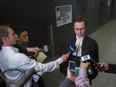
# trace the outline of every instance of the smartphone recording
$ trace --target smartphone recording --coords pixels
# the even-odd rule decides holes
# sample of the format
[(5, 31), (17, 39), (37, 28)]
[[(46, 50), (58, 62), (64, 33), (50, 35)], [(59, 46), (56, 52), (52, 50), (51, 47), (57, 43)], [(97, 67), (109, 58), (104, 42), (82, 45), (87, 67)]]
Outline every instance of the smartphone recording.
[(75, 73), (75, 62), (73, 61), (69, 61), (69, 69), (71, 73)]
[(81, 57), (82, 62), (92, 59), (90, 57), (90, 55), (86, 55)]

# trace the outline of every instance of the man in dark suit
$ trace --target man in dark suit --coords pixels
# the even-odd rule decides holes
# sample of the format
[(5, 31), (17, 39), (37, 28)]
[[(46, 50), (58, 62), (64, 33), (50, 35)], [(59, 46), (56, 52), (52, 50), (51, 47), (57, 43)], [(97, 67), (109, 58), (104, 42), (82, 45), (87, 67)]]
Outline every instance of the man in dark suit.
[[(96, 67), (94, 62), (98, 63), (99, 61), (98, 46), (97, 42), (93, 39), (86, 35), (87, 22), (86, 19), (82, 18), (84, 17), (80, 17), (74, 21), (74, 29), (75, 35), (70, 39), (64, 42), (66, 43), (62, 43), (64, 44), (62, 45), (60, 55), (64, 53), (70, 52), (68, 53), (70, 53), (70, 57), (69, 60), (75, 61), (77, 67), (78, 66), (80, 65), (80, 58), (85, 55), (90, 55), (91, 59), (95, 61), (93, 62), (94, 61), (89, 61), (91, 65), (90, 66), (88, 69), (88, 79), (89, 77), (91, 83), (91, 79), (93, 79), (97, 76), (98, 72), (95, 68)], [(68, 74), (66, 73), (68, 65), (68, 61), (60, 65), (60, 69), (61, 73), (63, 73), (64, 75)]]

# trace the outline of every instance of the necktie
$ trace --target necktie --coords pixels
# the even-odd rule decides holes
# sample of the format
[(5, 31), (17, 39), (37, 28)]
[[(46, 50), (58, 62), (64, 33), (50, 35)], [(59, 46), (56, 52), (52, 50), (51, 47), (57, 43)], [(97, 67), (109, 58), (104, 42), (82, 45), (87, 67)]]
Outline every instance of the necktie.
[(76, 48), (77, 56), (81, 56), (81, 40), (76, 44)]

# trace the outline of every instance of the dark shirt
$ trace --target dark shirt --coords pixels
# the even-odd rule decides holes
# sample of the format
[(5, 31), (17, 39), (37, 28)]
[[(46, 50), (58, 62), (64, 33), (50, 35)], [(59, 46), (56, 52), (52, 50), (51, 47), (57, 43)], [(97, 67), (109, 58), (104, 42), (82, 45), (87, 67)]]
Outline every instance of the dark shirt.
[(14, 47), (18, 48), (20, 53), (24, 53), (24, 54), (28, 55), (27, 47), (23, 45), (17, 43), (17, 44), (14, 45)]
[(33, 55), (35, 55), (35, 53), (33, 52), (28, 52), (27, 50), (27, 46), (22, 44), (18, 44), (18, 43), (13, 46), (17, 48), (18, 48), (20, 53), (24, 53), (25, 54), (33, 59), (35, 59)]
[(104, 71), (108, 73), (112, 73), (116, 74), (116, 65), (114, 64), (109, 64), (109, 69), (106, 71)]

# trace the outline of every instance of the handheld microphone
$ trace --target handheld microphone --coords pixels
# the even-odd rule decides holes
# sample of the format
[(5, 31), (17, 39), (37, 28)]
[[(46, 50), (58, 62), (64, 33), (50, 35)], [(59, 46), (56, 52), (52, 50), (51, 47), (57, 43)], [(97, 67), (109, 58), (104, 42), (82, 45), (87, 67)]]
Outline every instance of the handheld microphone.
[(85, 55), (81, 57), (82, 62), (86, 61), (91, 59), (89, 55)]
[(82, 52), (83, 56), (81, 58), (82, 62), (88, 61), (89, 62), (91, 58), (89, 54), (90, 54), (88, 51), (84, 51)]
[(39, 48), (38, 52), (47, 52), (53, 49), (53, 46), (44, 46), (42, 50), (42, 48)]
[(75, 51), (76, 47), (73, 43), (72, 46), (71, 44), (68, 48), (68, 53), (71, 54)]
[(85, 55), (81, 57), (81, 60), (82, 62), (91, 61), (96, 65), (98, 65), (91, 57), (90, 59), (90, 55)]
[[(90, 55), (85, 55), (81, 57), (81, 61), (84, 62), (88, 61), (88, 63), (90, 59), (91, 61)], [(87, 72), (89, 73), (87, 74), (93, 74), (93, 70), (92, 70), (91, 66), (88, 66)]]

